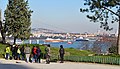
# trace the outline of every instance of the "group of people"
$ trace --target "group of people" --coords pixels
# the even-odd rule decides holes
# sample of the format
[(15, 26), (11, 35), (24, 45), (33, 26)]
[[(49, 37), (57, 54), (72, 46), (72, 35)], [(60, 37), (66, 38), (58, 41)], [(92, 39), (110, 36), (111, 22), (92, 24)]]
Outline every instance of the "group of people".
[[(42, 54), (42, 52), (39, 46), (33, 46), (32, 50), (30, 47), (31, 46), (26, 45), (28, 46), (24, 46), (14, 45), (13, 46), (9, 47), (11, 46), (7, 46), (5, 49), (5, 54), (6, 52), (5, 57), (5, 59), (8, 60), (8, 58), (18, 60), (26, 60), (27, 64), (29, 62), (33, 63), (32, 62), (39, 63), (42, 62), (40, 61), (41, 59), (40, 60), (41, 56), (44, 56), (40, 54)], [(51, 57), (50, 50), (50, 45), (47, 45), (45, 49), (46, 64), (49, 64), (50, 62), (50, 55)], [(64, 57), (65, 52), (63, 47), (64, 46), (60, 45), (59, 54), (60, 52), (60, 60), (61, 62), (59, 63), (63, 63)], [(12, 56), (10, 56), (10, 52), (12, 52)]]
[[(12, 59), (13, 57), (15, 60), (19, 60), (20, 59), (20, 55), (22, 52), (23, 46), (21, 49), (19, 45), (15, 45), (17, 46), (14, 45), (12, 46), (7, 46), (5, 49), (5, 54), (6, 52), (5, 57), (5, 59), (9, 60), (8, 59), (8, 58)], [(12, 56), (10, 56), (10, 52), (12, 52)]]
[[(5, 50), (6, 53), (5, 58), (6, 59), (8, 60), (8, 58), (16, 60), (26, 60), (26, 62), (36, 62), (40, 63), (41, 53), (41, 48), (40, 50), (39, 46), (33, 46), (32, 51), (31, 48), (27, 45), (26, 47), (17, 45), (12, 45), (14, 46), (7, 46)], [(10, 56), (10, 52), (12, 52), (12, 56)]]

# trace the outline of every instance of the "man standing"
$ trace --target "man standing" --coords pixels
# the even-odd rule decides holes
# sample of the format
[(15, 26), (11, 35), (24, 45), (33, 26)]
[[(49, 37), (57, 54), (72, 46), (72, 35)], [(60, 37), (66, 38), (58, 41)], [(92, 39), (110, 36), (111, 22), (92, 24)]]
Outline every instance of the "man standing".
[(26, 59), (27, 59), (26, 62), (28, 63), (29, 62), (30, 52), (30, 47), (27, 45), (24, 51), (25, 51)]
[(50, 62), (50, 45), (47, 45), (46, 49), (45, 47), (46, 57), (46, 64), (49, 64)]
[(40, 50), (39, 46), (37, 46), (37, 62), (40, 63), (41, 53), (41, 48)]
[(20, 49), (22, 57), (22, 60), (26, 59), (25, 58), (24, 47), (23, 45)]
[(60, 60), (61, 62), (59, 63), (63, 63), (64, 61), (64, 54), (65, 54), (64, 50), (63, 45), (60, 45), (59, 54), (60, 52)]

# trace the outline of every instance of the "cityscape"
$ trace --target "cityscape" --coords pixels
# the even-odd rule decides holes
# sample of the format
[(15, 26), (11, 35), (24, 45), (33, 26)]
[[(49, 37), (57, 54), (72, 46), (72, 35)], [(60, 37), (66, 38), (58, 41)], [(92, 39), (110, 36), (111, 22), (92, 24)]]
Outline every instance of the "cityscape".
[(120, 63), (120, 0), (66, 0), (35, 0), (37, 1), (29, 0), (0, 0), (0, 69), (54, 69), (119, 69)]
[(102, 36), (106, 36), (117, 37), (118, 32), (117, 34), (117, 32), (113, 33), (108, 33), (107, 31), (103, 31), (99, 30), (94, 33), (86, 33), (88, 32), (82, 33), (75, 33), (61, 32), (48, 29), (40, 28), (33, 28), (31, 31), (33, 35), (30, 37), (38, 37), (38, 38), (42, 36), (51, 37), (60, 37), (67, 38), (78, 37), (76, 38), (83, 37), (91, 37)]

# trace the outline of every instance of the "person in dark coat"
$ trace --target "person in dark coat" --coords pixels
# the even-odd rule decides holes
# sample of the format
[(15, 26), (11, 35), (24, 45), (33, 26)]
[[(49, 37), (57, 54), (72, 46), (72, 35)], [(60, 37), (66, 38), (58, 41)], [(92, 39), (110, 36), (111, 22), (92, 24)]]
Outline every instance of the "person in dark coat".
[(12, 58), (14, 58), (14, 60), (16, 55), (15, 52), (15, 46), (14, 44), (11, 48), (12, 54)]
[(23, 45), (20, 49), (22, 58), (22, 60), (25, 60), (25, 56), (24, 49), (25, 49)]
[(15, 45), (14, 50), (15, 58), (13, 59), (17, 60), (17, 55), (18, 45)]
[(64, 56), (65, 52), (63, 46), (64, 45), (60, 45), (59, 53), (60, 55), (60, 60), (61, 62), (59, 63), (63, 63), (64, 61)]
[(40, 50), (39, 46), (37, 46), (37, 62), (40, 63), (41, 53), (41, 48)]

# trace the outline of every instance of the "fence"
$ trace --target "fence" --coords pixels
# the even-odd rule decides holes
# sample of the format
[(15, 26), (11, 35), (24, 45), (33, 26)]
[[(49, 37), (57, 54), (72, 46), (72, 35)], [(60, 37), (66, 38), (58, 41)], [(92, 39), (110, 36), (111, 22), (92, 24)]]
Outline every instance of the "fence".
[(65, 56), (64, 59), (66, 61), (81, 62), (88, 62), (95, 63), (108, 64), (120, 65), (120, 57), (114, 57), (106, 56), (108, 57), (104, 56)]

